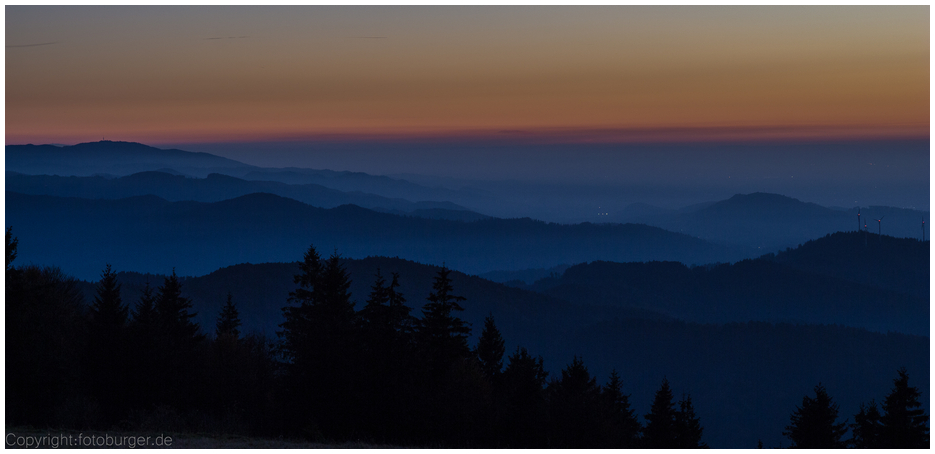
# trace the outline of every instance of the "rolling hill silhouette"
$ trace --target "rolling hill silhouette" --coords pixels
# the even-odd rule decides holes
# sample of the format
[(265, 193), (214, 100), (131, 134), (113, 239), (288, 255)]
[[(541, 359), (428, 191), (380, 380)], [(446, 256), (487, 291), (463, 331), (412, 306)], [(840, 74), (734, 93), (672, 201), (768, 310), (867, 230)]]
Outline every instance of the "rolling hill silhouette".
[[(104, 141), (66, 146), (44, 145), (6, 145), (6, 170), (28, 175), (85, 176), (103, 175), (118, 177), (152, 171), (204, 178), (214, 174), (222, 174), (251, 181), (276, 182), (292, 185), (317, 185), (344, 192), (362, 192), (390, 199), (404, 199), (414, 201), (437, 200), (463, 202), (478, 204), (491, 198), (475, 191), (460, 191), (437, 187), (426, 187), (403, 180), (358, 172), (295, 168), (262, 168), (207, 153), (157, 148), (134, 142)], [(380, 206), (388, 210), (403, 208), (389, 204)], [(423, 208), (438, 208), (461, 209), (438, 205)], [(273, 189), (250, 191), (279, 193)]]
[[(764, 193), (736, 194), (728, 199), (709, 204), (702, 204), (676, 211), (672, 210), (662, 211), (645, 206), (637, 206), (610, 219), (617, 222), (637, 222), (691, 235), (717, 243), (739, 245), (757, 249), (762, 254), (779, 251), (839, 231), (857, 231), (857, 209), (839, 210), (824, 207), (781, 195)], [(861, 208), (862, 220), (885, 218), (882, 227), (883, 234), (898, 237), (921, 238), (921, 219), (928, 219), (928, 213), (917, 210), (874, 206)], [(877, 225), (867, 224), (870, 231), (877, 232)]]
[(400, 214), (441, 219), (456, 218), (473, 220), (486, 217), (474, 212), (454, 213), (450, 211), (467, 211), (464, 207), (448, 202), (412, 202), (401, 199), (393, 199), (360, 192), (344, 192), (314, 184), (295, 185), (269, 181), (250, 181), (221, 174), (213, 173), (204, 178), (192, 178), (160, 172), (149, 171), (116, 178), (37, 175), (26, 175), (13, 172), (6, 172), (6, 190), (25, 194), (98, 199), (115, 199), (146, 195), (154, 195), (170, 201), (216, 202), (254, 193), (269, 193), (289, 198), (322, 208), (329, 208), (349, 204)]
[(6, 156), (5, 161), (6, 169), (27, 174), (72, 175), (85, 176), (97, 174), (125, 175), (139, 172), (169, 168), (182, 173), (191, 175), (204, 176), (212, 172), (248, 172), (254, 167), (240, 162), (206, 153), (192, 152), (174, 149), (161, 149), (134, 142), (127, 142), (103, 140), (99, 142), (82, 143), (70, 146), (38, 145), (6, 145), (5, 150)]
[(621, 261), (676, 260), (691, 264), (738, 259), (739, 252), (691, 237), (643, 225), (552, 224), (528, 219), (487, 219), (470, 222), (416, 218), (375, 212), (349, 204), (326, 210), (270, 194), (253, 194), (213, 203), (167, 201), (152, 195), (114, 200), (96, 200), (6, 193), (6, 223), (20, 239), (22, 259), (40, 263), (56, 263), (68, 272), (83, 278), (95, 277), (107, 259), (120, 268), (148, 272), (163, 272), (177, 266), (179, 274), (202, 274), (226, 265), (287, 260), (313, 242), (326, 252), (336, 248), (351, 258), (373, 255), (397, 256), (432, 264), (447, 263), (450, 268), (472, 273), (506, 269), (542, 268), (597, 259)]

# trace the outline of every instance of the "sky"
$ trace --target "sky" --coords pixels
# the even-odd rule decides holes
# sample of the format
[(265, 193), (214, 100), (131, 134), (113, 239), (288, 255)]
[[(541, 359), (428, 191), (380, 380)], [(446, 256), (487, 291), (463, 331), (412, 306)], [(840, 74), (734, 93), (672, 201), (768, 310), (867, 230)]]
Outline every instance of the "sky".
[(397, 140), (487, 140), (532, 143), (590, 143), (893, 139), (929, 139), (929, 6), (684, 7), (660, 6), (560, 7), (373, 7), (369, 6), (227, 7), (115, 7), (5, 6), (6, 143), (77, 143), (105, 138), (154, 144), (202, 144), (226, 142)]

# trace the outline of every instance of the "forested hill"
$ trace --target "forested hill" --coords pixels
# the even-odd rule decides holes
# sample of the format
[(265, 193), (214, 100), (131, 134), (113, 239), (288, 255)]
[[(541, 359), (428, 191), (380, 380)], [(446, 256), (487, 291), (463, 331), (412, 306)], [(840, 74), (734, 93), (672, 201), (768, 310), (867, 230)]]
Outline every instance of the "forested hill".
[(489, 219), (470, 222), (416, 218), (380, 213), (350, 205), (325, 210), (271, 194), (252, 194), (215, 203), (169, 202), (151, 195), (117, 200), (99, 200), (18, 194), (6, 192), (6, 223), (22, 241), (22, 257), (38, 264), (57, 264), (67, 272), (85, 279), (94, 279), (107, 261), (122, 270), (165, 273), (175, 267), (180, 275), (200, 275), (231, 264), (294, 261), (296, 252), (314, 243), (324, 251), (338, 249), (346, 257), (364, 257), (372, 255), (395, 256), (473, 273), (502, 269), (546, 268), (565, 263), (578, 263), (588, 260), (638, 261), (651, 260), (673, 260), (697, 264), (738, 259), (739, 252), (691, 237), (644, 225), (624, 224), (554, 224), (528, 219)]
[[(464, 318), (476, 326), (482, 326), (483, 318), (491, 312), (501, 313), (497, 323), (516, 343), (521, 339), (536, 337), (538, 332), (559, 330), (565, 327), (591, 324), (602, 320), (626, 318), (667, 319), (663, 315), (643, 310), (574, 304), (533, 292), (514, 288), (455, 271), (450, 276), (459, 293), (471, 301), (464, 314)], [(281, 308), (285, 306), (290, 292), (296, 289), (292, 276), (300, 272), (297, 262), (284, 263), (242, 264), (222, 268), (203, 276), (182, 278), (184, 294), (192, 299), (198, 322), (203, 326), (212, 326), (225, 301), (228, 292), (235, 296), (244, 323), (243, 332), (259, 331), (274, 337), (281, 321)], [(378, 269), (387, 278), (393, 271), (400, 274), (400, 291), (417, 313), (424, 303), (439, 267), (397, 258), (370, 257), (363, 259), (346, 259), (342, 261), (352, 279), (350, 292), (358, 310), (364, 306)], [(118, 279), (122, 284), (125, 297), (129, 302), (138, 299), (147, 281), (154, 288), (164, 280), (164, 275), (119, 272)], [(94, 286), (90, 283), (84, 283), (83, 291), (88, 299), (93, 298)]]
[(794, 249), (789, 249), (763, 258), (799, 269), (877, 288), (906, 293), (918, 297), (928, 299), (930, 294), (930, 277), (929, 242), (924, 243), (914, 239), (898, 238), (866, 232), (838, 232), (815, 240), (809, 241)]
[[(653, 394), (664, 376), (671, 382), (676, 393), (690, 393), (704, 428), (704, 441), (713, 447), (754, 447), (759, 439), (772, 448), (783, 442), (782, 428), (789, 423), (789, 415), (819, 380), (831, 391), (844, 416), (856, 414), (859, 404), (871, 398), (881, 399), (883, 391), (869, 395), (870, 390), (887, 390), (896, 368), (907, 367), (922, 392), (923, 402), (928, 402), (928, 338), (894, 333), (885, 334), (833, 325), (801, 325), (754, 322), (717, 325), (680, 322), (649, 312), (568, 302), (454, 272), (450, 275), (454, 294), (466, 297), (460, 316), (472, 326), (471, 346), (475, 344), (486, 315), (493, 315), (504, 338), (508, 355), (518, 346), (526, 347), (534, 355), (542, 355), (549, 379), (560, 378), (560, 370), (570, 364), (574, 355), (582, 357), (589, 371), (603, 384), (614, 367), (619, 372), (625, 392), (639, 417), (649, 412)], [(228, 291), (239, 308), (245, 333), (255, 328), (279, 329), (289, 292), (297, 288), (291, 279), (298, 271), (297, 262), (229, 266), (204, 276), (182, 279), (182, 294), (193, 299), (197, 322), (210, 334)], [(419, 317), (439, 268), (396, 258), (373, 257), (361, 260), (342, 260), (352, 281), (350, 289), (358, 311), (363, 308), (378, 268), (385, 277), (398, 272), (401, 291), (414, 316)], [(162, 284), (165, 276), (120, 273), (124, 302), (135, 305), (141, 284), (147, 280), (155, 287)], [(85, 284), (85, 292), (94, 292), (90, 284)]]
[(929, 336), (929, 316), (927, 242), (852, 232), (835, 234), (774, 256), (734, 263), (692, 267), (673, 262), (617, 263), (596, 261), (571, 267), (561, 275), (543, 279), (525, 288), (574, 302), (636, 308), (662, 313), (682, 320), (710, 323), (753, 321), (840, 324), (884, 332), (893, 331)]

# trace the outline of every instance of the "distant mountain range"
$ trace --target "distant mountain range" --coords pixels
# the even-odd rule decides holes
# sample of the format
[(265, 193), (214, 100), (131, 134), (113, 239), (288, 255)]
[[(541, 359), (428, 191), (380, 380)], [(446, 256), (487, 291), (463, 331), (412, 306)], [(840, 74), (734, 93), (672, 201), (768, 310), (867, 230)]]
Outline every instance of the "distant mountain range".
[[(28, 175), (93, 176), (118, 177), (152, 171), (203, 178), (215, 173), (255, 181), (278, 182), (290, 185), (318, 185), (344, 192), (362, 192), (392, 199), (403, 199), (414, 202), (430, 200), (480, 202), (491, 198), (475, 191), (460, 191), (436, 187), (426, 187), (403, 180), (357, 172), (296, 168), (263, 168), (210, 154), (173, 149), (165, 150), (134, 142), (100, 141), (67, 146), (41, 145), (9, 145), (5, 146), (6, 158), (6, 170)], [(391, 205), (386, 209), (397, 209)]]
[(431, 264), (446, 263), (449, 267), (472, 274), (499, 269), (547, 268), (560, 264), (596, 260), (632, 261), (671, 260), (698, 264), (741, 259), (743, 251), (715, 245), (693, 237), (643, 225), (627, 224), (553, 224), (527, 219), (486, 219), (469, 222), (418, 218), (381, 213), (349, 204), (326, 210), (271, 194), (252, 194), (218, 202), (170, 202), (152, 195), (113, 200), (71, 198), (6, 192), (6, 223), (20, 239), (20, 257), (25, 261), (59, 265), (67, 272), (86, 279), (97, 275), (106, 261), (122, 269), (146, 272), (165, 272), (175, 266), (182, 275), (202, 274), (232, 264), (291, 260), (312, 244), (327, 252), (335, 250), (347, 257), (396, 256)]
[(206, 153), (191, 152), (174, 149), (161, 149), (134, 142), (105, 141), (85, 143), (68, 146), (40, 145), (6, 145), (5, 150), (5, 160), (6, 170), (29, 174), (33, 174), (89, 176), (99, 174), (108, 174), (120, 176), (141, 172), (168, 168), (186, 174), (204, 177), (209, 173), (249, 172), (256, 167), (233, 160)]
[[(534, 196), (519, 182), (490, 186), (489, 191), (466, 187), (459, 189), (420, 185), (405, 180), (356, 172), (294, 168), (263, 168), (205, 153), (160, 149), (137, 143), (102, 141), (71, 146), (33, 145), (6, 145), (6, 170), (25, 175), (8, 174), (7, 190), (31, 194), (114, 198), (151, 194), (173, 201), (187, 200), (212, 202), (256, 192), (268, 192), (326, 208), (352, 204), (380, 211), (438, 219), (477, 220), (485, 216), (514, 217), (532, 204), (546, 204), (556, 215), (569, 206), (579, 206), (584, 195), (575, 196), (560, 187), (549, 187), (549, 195)], [(832, 209), (776, 194), (753, 193), (736, 195), (728, 199), (697, 204), (674, 210), (638, 203), (600, 218), (600, 222), (644, 224), (694, 236), (718, 244), (749, 249), (745, 256), (751, 257), (792, 247), (837, 231), (857, 230), (857, 209)], [(861, 208), (861, 225), (866, 223), (869, 230), (897, 237), (918, 238), (922, 237), (922, 220), (929, 220), (929, 211), (873, 206)], [(96, 180), (28, 179), (27, 175), (93, 176), (104, 175), (111, 177)], [(153, 171), (199, 178), (189, 181), (139, 173)], [(506, 196), (510, 188), (526, 191), (524, 195)]]
[[(754, 193), (736, 195), (726, 200), (687, 207), (680, 210), (668, 210), (643, 204), (631, 208), (618, 215), (608, 217), (609, 221), (642, 223), (659, 227), (672, 231), (684, 233), (721, 244), (740, 245), (756, 249), (765, 253), (796, 246), (810, 240), (839, 231), (856, 231), (858, 227), (857, 208), (846, 210), (831, 209), (777, 194)], [(929, 213), (917, 210), (875, 206), (861, 208), (861, 228), (866, 221), (869, 231), (897, 237), (922, 238), (922, 220), (929, 221)], [(875, 220), (884, 218), (879, 226)]]
[(142, 172), (123, 177), (105, 178), (100, 176), (80, 177), (72, 176), (28, 175), (6, 171), (6, 190), (26, 194), (84, 198), (89, 199), (117, 199), (137, 196), (152, 195), (171, 201), (217, 202), (255, 193), (269, 193), (293, 199), (316, 207), (327, 208), (350, 204), (381, 211), (439, 219), (453, 218), (463, 220), (475, 220), (487, 217), (450, 202), (412, 202), (401, 199), (392, 199), (362, 192), (344, 192), (314, 184), (288, 184), (271, 181), (250, 181), (225, 175), (213, 173), (204, 178), (193, 178), (156, 171)]

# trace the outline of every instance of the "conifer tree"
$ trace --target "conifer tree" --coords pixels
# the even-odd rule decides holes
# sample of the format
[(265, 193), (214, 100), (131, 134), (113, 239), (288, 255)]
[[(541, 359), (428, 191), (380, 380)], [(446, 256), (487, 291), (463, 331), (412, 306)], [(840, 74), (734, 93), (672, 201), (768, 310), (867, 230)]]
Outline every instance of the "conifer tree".
[(155, 326), (157, 320), (155, 310), (155, 296), (149, 282), (147, 281), (140, 297), (132, 313), (133, 323), (141, 327), (145, 326), (147, 329)]
[(96, 295), (91, 307), (92, 324), (93, 330), (97, 332), (106, 331), (111, 335), (125, 326), (128, 319), (128, 307), (122, 303), (120, 292), (121, 285), (117, 283), (116, 273), (112, 271), (111, 265), (107, 264), (96, 287)]
[(875, 449), (880, 447), (881, 416), (875, 401), (871, 400), (866, 406), (863, 402), (860, 406), (859, 413), (855, 415), (855, 422), (849, 425), (852, 431), (852, 437), (849, 443), (852, 447), (859, 449)]
[(349, 329), (355, 324), (356, 314), (349, 289), (351, 283), (348, 273), (341, 264), (339, 255), (335, 252), (324, 263), (317, 290), (321, 311), (320, 315), (344, 329)]
[(219, 338), (223, 336), (230, 337), (234, 339), (238, 339), (240, 333), (239, 328), (242, 324), (239, 317), (239, 313), (232, 299), (232, 293), (228, 291), (226, 302), (218, 318), (216, 328), (216, 336)]
[(85, 372), (84, 376), (89, 394), (100, 404), (104, 420), (110, 422), (119, 416), (121, 403), (127, 394), (128, 380), (126, 341), (126, 328), (128, 316), (128, 307), (121, 302), (120, 287), (116, 280), (116, 273), (112, 271), (111, 265), (107, 264), (96, 287), (96, 294), (90, 309), (90, 318), (88, 338), (88, 347), (85, 357)]
[(173, 268), (172, 274), (164, 279), (164, 283), (157, 289), (155, 308), (157, 327), (154, 362), (159, 366), (155, 372), (161, 383), (154, 394), (156, 402), (180, 408), (193, 405), (195, 401), (205, 396), (195, 388), (201, 377), (200, 372), (203, 361), (197, 348), (204, 337), (199, 331), (199, 327), (193, 320), (196, 314), (191, 312), (192, 304), (190, 299), (182, 296), (182, 285)]
[(290, 302), (299, 304), (282, 308), (286, 319), (281, 325), (282, 351), (287, 362), (286, 384), (291, 397), (288, 404), (298, 431), (311, 426), (334, 435), (354, 428), (352, 421), (364, 404), (351, 400), (361, 398), (355, 390), (362, 373), (354, 368), (360, 368), (360, 337), (357, 330), (359, 325), (349, 289), (350, 279), (336, 252), (322, 264), (314, 246), (310, 246), (300, 267), (301, 273), (294, 277), (294, 282), (300, 286), (290, 294)]
[(398, 273), (393, 272), (391, 282), (387, 292), (388, 298), (389, 316), (392, 326), (400, 333), (406, 335), (411, 334), (415, 320), (410, 314), (411, 308), (405, 305), (406, 300), (403, 294), (397, 290), (400, 286)]
[(371, 291), (365, 306), (361, 311), (360, 315), (362, 322), (366, 325), (371, 325), (380, 326), (385, 324), (384, 320), (385, 318), (384, 310), (389, 299), (388, 290), (386, 283), (379, 269), (377, 269), (374, 283), (371, 287)]
[(130, 352), (128, 364), (128, 368), (132, 373), (130, 382), (132, 391), (130, 400), (137, 408), (144, 408), (154, 404), (158, 394), (156, 391), (161, 385), (159, 381), (163, 379), (161, 370), (162, 366), (156, 358), (162, 342), (160, 324), (155, 308), (156, 296), (149, 282), (147, 281), (132, 313), (132, 320), (130, 324)]
[(281, 349), (286, 361), (294, 367), (301, 362), (300, 356), (309, 348), (310, 337), (313, 331), (312, 322), (313, 316), (312, 312), (319, 300), (317, 296), (318, 283), (321, 276), (321, 258), (312, 244), (305, 253), (303, 260), (300, 264), (300, 273), (293, 276), (294, 283), (299, 285), (297, 289), (289, 293), (288, 302), (294, 304), (282, 308), (285, 320), (280, 326), (283, 330), (277, 333), (282, 339)]
[(695, 414), (690, 395), (684, 395), (682, 399), (679, 403), (679, 410), (676, 414), (675, 424), (676, 430), (676, 442), (678, 449), (690, 449), (707, 448), (707, 445), (701, 442), (703, 429), (698, 418)]
[(841, 439), (847, 430), (847, 423), (837, 423), (838, 411), (838, 405), (833, 403), (832, 399), (827, 393), (825, 388), (819, 383), (814, 390), (817, 397), (804, 396), (802, 405), (795, 410), (790, 417), (791, 423), (782, 434), (791, 439), (794, 448), (807, 449), (836, 449), (843, 448), (844, 444)]
[(430, 368), (441, 373), (454, 359), (467, 357), (470, 351), (467, 342), (467, 338), (471, 331), (468, 324), (456, 316), (451, 312), (464, 310), (458, 302), (466, 300), (461, 296), (454, 295), (449, 275), (451, 271), (444, 266), (438, 273), (433, 284), (433, 290), (427, 298), (428, 302), (423, 309), (423, 318), (419, 321), (417, 330), (418, 340), (422, 348), (427, 354)]
[(503, 436), (509, 447), (520, 448), (547, 447), (546, 442), (545, 423), (546, 403), (544, 387), (548, 373), (544, 369), (542, 356), (532, 357), (525, 348), (517, 347), (516, 351), (510, 355), (502, 376), (502, 380), (505, 396), (505, 417), (503, 421)]
[(6, 270), (9, 271), (12, 269), (12, 262), (17, 258), (18, 239), (12, 236), (12, 226), (6, 228)]
[(504, 341), (499, 331), (496, 326), (493, 315), (491, 314), (485, 318), (484, 327), (475, 350), (480, 364), (481, 369), (490, 381), (494, 382), (499, 376), (503, 367)]
[(880, 437), (881, 447), (887, 448), (918, 449), (929, 449), (929, 431), (927, 425), (930, 416), (925, 415), (919, 400), (920, 394), (917, 388), (908, 386), (908, 375), (905, 368), (900, 368), (898, 372), (898, 377), (893, 380), (894, 386), (889, 395), (886, 396), (883, 406), (884, 413), (880, 419), (881, 423)]
[(673, 402), (673, 396), (667, 379), (664, 379), (659, 389), (655, 394), (650, 413), (645, 416), (647, 423), (644, 429), (644, 435), (643, 442), (645, 448), (655, 449), (664, 448), (676, 448), (676, 411)]
[(553, 381), (548, 387), (551, 407), (551, 431), (556, 447), (573, 448), (600, 448), (600, 422), (601, 410), (599, 401), (600, 389), (596, 382), (596, 377), (591, 376), (581, 358), (575, 356), (569, 365), (561, 371), (561, 379)]
[(202, 339), (198, 332), (198, 327), (192, 320), (197, 314), (188, 312), (193, 307), (191, 300), (180, 295), (182, 287), (174, 268), (171, 275), (166, 277), (162, 286), (157, 289), (157, 295), (155, 303), (155, 312), (162, 328), (167, 335), (181, 342), (196, 341)]
[(618, 372), (614, 368), (607, 383), (601, 390), (601, 397), (604, 407), (606, 431), (604, 438), (606, 442), (605, 448), (636, 448), (639, 441), (639, 434), (642, 429), (634, 410), (630, 407), (629, 396), (622, 393), (622, 383)]

